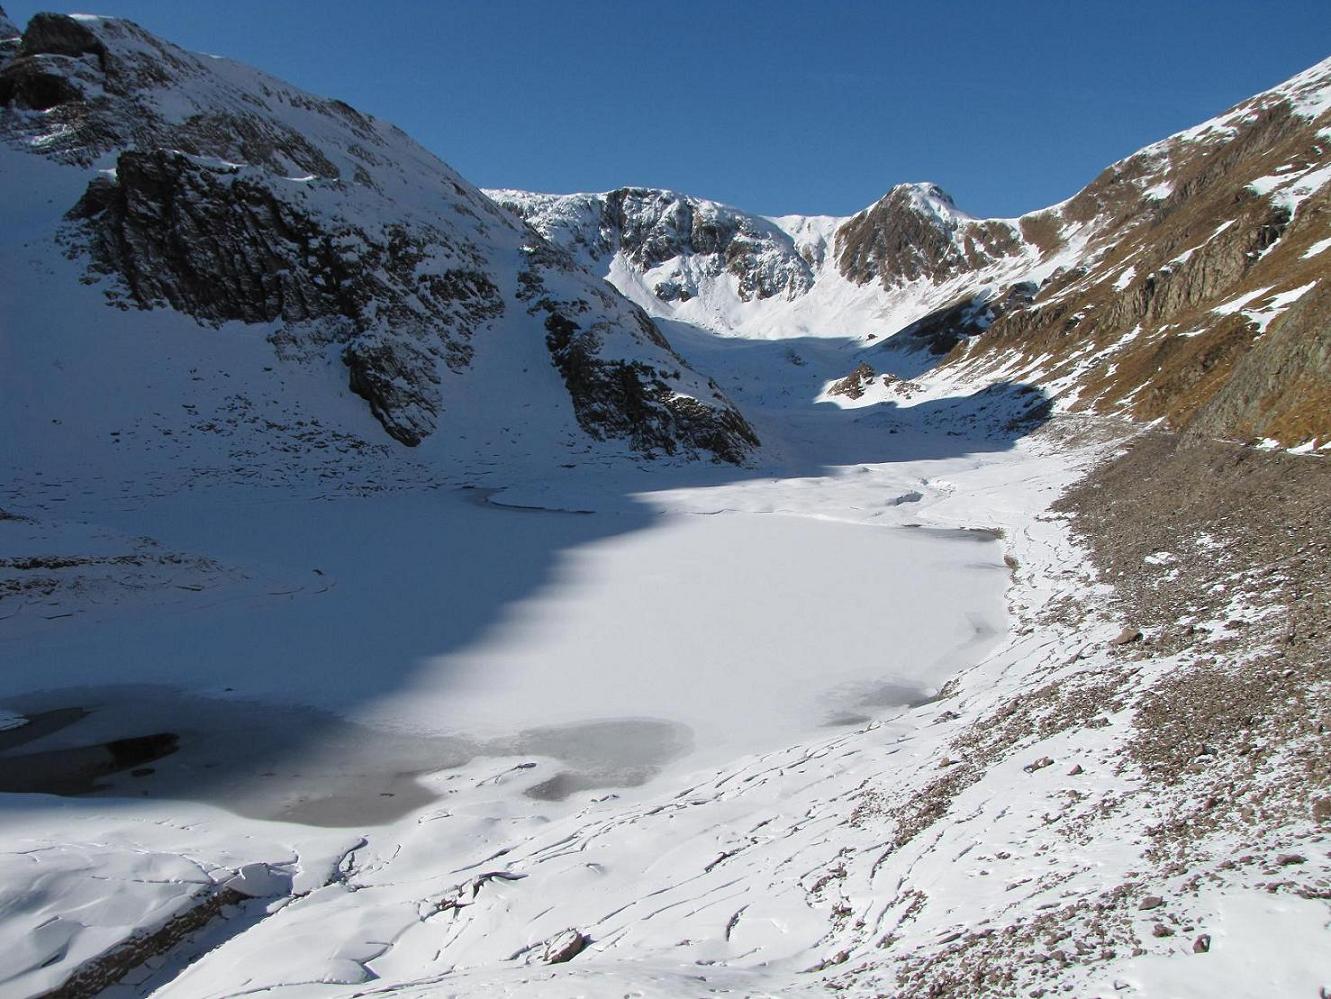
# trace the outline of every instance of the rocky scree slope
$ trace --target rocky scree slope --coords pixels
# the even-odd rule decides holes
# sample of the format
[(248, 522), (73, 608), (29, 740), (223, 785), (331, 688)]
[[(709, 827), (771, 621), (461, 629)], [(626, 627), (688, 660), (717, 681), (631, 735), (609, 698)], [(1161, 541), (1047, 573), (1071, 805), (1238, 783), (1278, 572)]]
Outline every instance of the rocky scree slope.
[[(1206, 123), (1159, 142), (1111, 166), (1075, 197), (1016, 219), (972, 219), (934, 184), (902, 184), (851, 218), (787, 216), (768, 220), (679, 194), (631, 189), (600, 195), (534, 195), (511, 191), (489, 192), (556, 242), (575, 251), (656, 316), (689, 320), (727, 334), (836, 336), (876, 342), (863, 359), (886, 372), (901, 369), (901, 351), (917, 355), (911, 368), (934, 367), (950, 385), (1012, 380), (1044, 389), (1062, 410), (1121, 414), (1211, 436), (1309, 449), (1331, 445), (1331, 282), (1331, 66), (1330, 59)], [(725, 242), (710, 238), (721, 218), (726, 232), (758, 234)], [(862, 403), (896, 399), (891, 385)]]
[(645, 314), (504, 211), (399, 130), (336, 101), (318, 98), (237, 63), (188, 53), (123, 20), (39, 13), (18, 39), (12, 24), (0, 49), (0, 133), (7, 144), (89, 174), (86, 194), (68, 210), (67, 252), (86, 255), (89, 283), (108, 278), (108, 298), (123, 309), (170, 307), (212, 326), (235, 320), (272, 326), (270, 337), (281, 359), (295, 364), (337, 352), (351, 387), (396, 440), (414, 446), (447, 423), (443, 371), (468, 373), (477, 340), (503, 324), (519, 324), (548, 347), (549, 360), (562, 376), (579, 426), (592, 437), (622, 439), (641, 453), (701, 453), (737, 463), (758, 443), (747, 423), (709, 380), (688, 368)]

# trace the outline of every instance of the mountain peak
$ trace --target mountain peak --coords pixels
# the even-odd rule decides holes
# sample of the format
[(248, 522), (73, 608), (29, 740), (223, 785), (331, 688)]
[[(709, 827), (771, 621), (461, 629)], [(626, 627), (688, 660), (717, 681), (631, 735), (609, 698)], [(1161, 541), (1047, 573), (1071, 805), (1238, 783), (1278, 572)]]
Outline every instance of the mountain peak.
[(971, 220), (973, 217), (958, 208), (953, 197), (936, 183), (926, 181), (895, 184), (880, 200), (879, 204), (886, 202), (907, 205), (915, 211), (931, 215), (941, 224), (952, 225), (958, 222)]
[(862, 285), (877, 278), (889, 287), (925, 279), (936, 283), (1023, 250), (1020, 235), (1002, 220), (978, 220), (958, 209), (952, 197), (935, 183), (921, 182), (894, 185), (878, 202), (848, 220), (837, 232), (838, 263), (844, 276)]

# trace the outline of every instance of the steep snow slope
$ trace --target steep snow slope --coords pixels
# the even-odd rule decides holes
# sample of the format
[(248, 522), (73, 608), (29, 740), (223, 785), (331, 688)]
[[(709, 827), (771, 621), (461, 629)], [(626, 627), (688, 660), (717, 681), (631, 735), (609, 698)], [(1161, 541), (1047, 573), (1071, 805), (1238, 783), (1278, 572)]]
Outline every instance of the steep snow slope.
[[(282, 368), (346, 365), (342, 380), (363, 397), (390, 436), (414, 446), (447, 423), (453, 375), (490, 379), (471, 362), (488, 338), (524, 338), (525, 378), (502, 388), (521, 395), (524, 381), (554, 422), (571, 409), (585, 434), (623, 440), (642, 453), (699, 452), (738, 462), (755, 444), (742, 419), (705, 378), (686, 368), (645, 315), (536, 236), (395, 128), (235, 63), (185, 52), (122, 20), (38, 14), (0, 69), (0, 128), (12, 174), (24, 176), (28, 190), (7, 192), (33, 228), (23, 235), (87, 261), (87, 280), (109, 304), (132, 309), (169, 308), (213, 327), (236, 321), (266, 335)], [(564, 382), (564, 399), (550, 395), (546, 372), (553, 366)], [(23, 281), (9, 286), (23, 308)], [(45, 169), (13, 161), (28, 156)]]

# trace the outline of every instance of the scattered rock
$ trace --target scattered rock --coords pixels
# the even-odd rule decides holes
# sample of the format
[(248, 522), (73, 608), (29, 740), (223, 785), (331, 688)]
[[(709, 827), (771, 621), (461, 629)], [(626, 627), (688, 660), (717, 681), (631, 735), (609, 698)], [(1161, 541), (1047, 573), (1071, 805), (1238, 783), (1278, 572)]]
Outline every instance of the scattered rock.
[(1109, 643), (1113, 646), (1125, 646), (1137, 641), (1141, 640), (1143, 636), (1140, 630), (1131, 626), (1127, 626)]
[(837, 381), (827, 389), (829, 395), (843, 395), (852, 399), (857, 399), (864, 395), (867, 385), (874, 380), (876, 373), (872, 367), (865, 362), (861, 362), (849, 375)]
[(1068, 772), (1068, 776), (1077, 776), (1081, 775), (1085, 772), (1083, 768), (1080, 764), (1075, 764)]
[(1193, 953), (1208, 953), (1211, 945), (1211, 936), (1208, 934), (1202, 934), (1195, 939), (1192, 947)]
[(1145, 911), (1154, 909), (1164, 904), (1164, 899), (1157, 895), (1146, 895), (1140, 902), (1138, 906), (1139, 910)]
[(1162, 923), (1156, 922), (1152, 929), (1152, 935), (1157, 938), (1164, 938), (1174, 936), (1174, 930)]
[(1281, 854), (1277, 859), (1278, 866), (1288, 866), (1302, 864), (1306, 862), (1306, 858), (1299, 854), (1290, 853), (1286, 854)]
[(590, 938), (577, 930), (571, 928), (560, 932), (545, 942), (540, 952), (540, 962), (546, 964), (556, 964), (568, 962), (582, 952), (590, 942)]

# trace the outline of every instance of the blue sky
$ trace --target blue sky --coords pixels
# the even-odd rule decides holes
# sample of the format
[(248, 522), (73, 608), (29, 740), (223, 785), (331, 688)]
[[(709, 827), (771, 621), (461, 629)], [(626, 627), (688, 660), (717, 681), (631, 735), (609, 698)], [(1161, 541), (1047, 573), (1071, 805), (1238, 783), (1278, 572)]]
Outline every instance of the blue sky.
[[(550, 191), (601, 190), (629, 183), (671, 187), (766, 214), (807, 213), (851, 214), (901, 180), (936, 180), (974, 214), (1012, 216), (1073, 194), (1110, 162), (1159, 137), (1197, 122), (1331, 54), (1331, 2), (1104, 2), (1100, 1), (853, 3), (626, 2), (364, 2), (108, 0), (94, 12), (126, 16), (182, 45), (250, 62), (293, 82), (394, 121), (478, 184)], [(48, 5), (4, 2), (16, 22)]]

